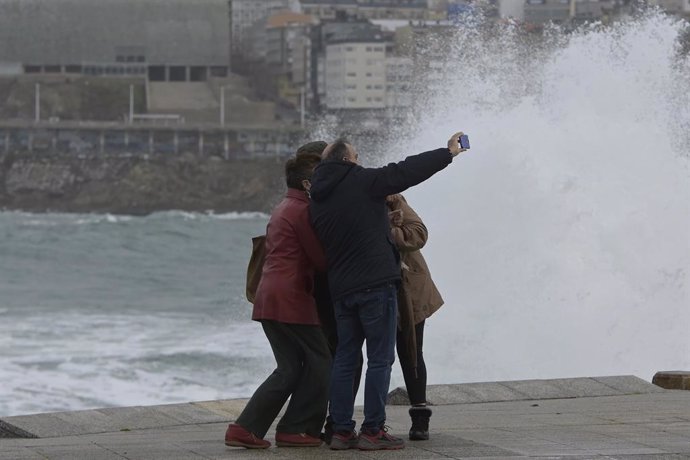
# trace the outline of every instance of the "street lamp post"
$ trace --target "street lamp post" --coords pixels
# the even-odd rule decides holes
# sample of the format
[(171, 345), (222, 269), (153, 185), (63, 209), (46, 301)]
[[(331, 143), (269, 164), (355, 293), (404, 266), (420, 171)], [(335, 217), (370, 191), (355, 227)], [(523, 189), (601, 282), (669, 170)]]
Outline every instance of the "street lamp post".
[(225, 86), (221, 86), (220, 99), (220, 109), (219, 118), (220, 118), (219, 122), (221, 126), (225, 126), (225, 120), (226, 116), (225, 111), (225, 91), (227, 87), (227, 85), (223, 85)]
[(40, 122), (41, 115), (40, 112), (40, 83), (36, 83), (35, 86), (35, 121), (36, 123)]

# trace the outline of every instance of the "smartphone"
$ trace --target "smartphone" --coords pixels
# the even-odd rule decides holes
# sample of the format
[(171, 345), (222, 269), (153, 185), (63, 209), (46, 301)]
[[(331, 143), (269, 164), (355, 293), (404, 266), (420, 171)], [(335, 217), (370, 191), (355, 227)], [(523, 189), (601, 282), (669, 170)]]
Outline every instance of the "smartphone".
[(468, 135), (464, 135), (464, 134), (459, 137), (459, 144), (461, 148), (466, 149), (470, 149), (470, 144)]

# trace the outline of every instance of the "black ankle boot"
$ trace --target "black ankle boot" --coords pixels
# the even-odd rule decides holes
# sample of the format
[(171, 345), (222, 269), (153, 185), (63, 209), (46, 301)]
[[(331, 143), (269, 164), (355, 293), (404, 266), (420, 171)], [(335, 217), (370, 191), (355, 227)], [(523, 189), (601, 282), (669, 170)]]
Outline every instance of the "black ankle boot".
[(412, 421), (412, 425), (409, 434), (409, 440), (429, 440), (429, 422), (432, 412), (428, 407), (422, 406), (420, 407), (412, 407), (408, 410)]

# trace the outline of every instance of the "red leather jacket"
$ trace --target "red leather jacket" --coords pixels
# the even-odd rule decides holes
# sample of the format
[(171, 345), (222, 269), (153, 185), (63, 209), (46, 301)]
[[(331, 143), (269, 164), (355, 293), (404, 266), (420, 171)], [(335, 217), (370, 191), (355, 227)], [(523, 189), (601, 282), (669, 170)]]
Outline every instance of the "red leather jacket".
[(304, 191), (289, 188), (285, 197), (274, 210), (267, 225), (266, 242), (266, 258), (264, 263), (260, 282), (257, 288), (252, 320), (273, 320), (285, 323), (312, 325), (320, 325), (315, 300), (313, 296), (315, 271), (326, 271), (326, 262), (324, 252), (310, 222), (309, 213), (309, 201)]

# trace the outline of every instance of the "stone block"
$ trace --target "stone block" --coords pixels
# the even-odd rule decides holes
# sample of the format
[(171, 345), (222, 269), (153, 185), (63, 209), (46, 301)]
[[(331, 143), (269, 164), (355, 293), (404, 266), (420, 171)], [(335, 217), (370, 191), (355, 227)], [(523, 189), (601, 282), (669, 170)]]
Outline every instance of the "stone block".
[(636, 376), (628, 375), (630, 376), (614, 376), (594, 377), (593, 379), (615, 389), (619, 390), (623, 394), (639, 394), (660, 393), (664, 392), (664, 390)]
[(660, 371), (655, 374), (652, 381), (653, 384), (665, 389), (676, 390), (690, 390), (690, 372), (686, 371)]
[(566, 379), (551, 379), (546, 382), (562, 390), (563, 398), (603, 396), (613, 396), (623, 394), (620, 390), (614, 388), (592, 378), (570, 378)]
[(55, 437), (75, 435), (84, 432), (81, 428), (61, 419), (54, 414), (34, 414), (36, 415), (14, 416), (3, 419), (2, 424), (6, 426), (6, 430), (21, 433), (23, 437), (37, 437), (41, 438), (48, 437)]

